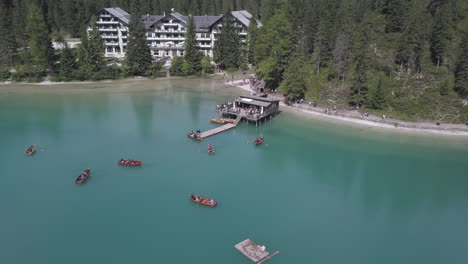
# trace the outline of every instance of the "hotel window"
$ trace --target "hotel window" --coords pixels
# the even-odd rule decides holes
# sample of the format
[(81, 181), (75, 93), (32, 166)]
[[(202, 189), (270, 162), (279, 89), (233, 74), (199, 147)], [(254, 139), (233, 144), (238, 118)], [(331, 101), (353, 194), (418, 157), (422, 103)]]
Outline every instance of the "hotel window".
[(109, 53), (113, 52), (113, 48), (111, 47), (107, 47), (107, 52)]

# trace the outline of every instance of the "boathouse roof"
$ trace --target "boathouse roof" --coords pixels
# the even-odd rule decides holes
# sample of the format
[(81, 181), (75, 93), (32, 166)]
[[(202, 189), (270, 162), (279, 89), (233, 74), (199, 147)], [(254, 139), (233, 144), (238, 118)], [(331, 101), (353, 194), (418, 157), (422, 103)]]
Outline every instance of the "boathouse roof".
[(271, 105), (272, 103), (276, 103), (280, 101), (280, 100), (255, 96), (240, 96), (239, 98), (235, 100), (237, 102), (246, 104), (251, 105), (263, 107), (267, 107)]

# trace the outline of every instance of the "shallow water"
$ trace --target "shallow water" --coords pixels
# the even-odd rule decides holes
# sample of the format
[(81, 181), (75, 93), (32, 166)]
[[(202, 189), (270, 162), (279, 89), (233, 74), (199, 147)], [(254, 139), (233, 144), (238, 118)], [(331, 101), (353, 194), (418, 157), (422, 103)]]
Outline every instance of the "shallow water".
[[(468, 183), (468, 140), (436, 136), (402, 135), (361, 127), (353, 127), (320, 121), (285, 112), (259, 127), (243, 124), (232, 130), (196, 143), (185, 136), (189, 130), (216, 127), (208, 122), (215, 114), (215, 105), (236, 97), (241, 91), (212, 81), (194, 80), (135, 81), (75, 85), (35, 86), (21, 85), (0, 87), (0, 160), (2, 181), (0, 185), (0, 263), (28, 264), (121, 263), (251, 263), (232, 247), (246, 238), (267, 246), (267, 250), (282, 252), (266, 263), (426, 263), (467, 263)], [(219, 201), (218, 208), (204, 208), (187, 200), (190, 193), (208, 196)], [(121, 168), (115, 163), (121, 158), (132, 158), (144, 161), (142, 168)], [(89, 166), (93, 176), (82, 186), (74, 185), (75, 178)], [(39, 144), (40, 150), (32, 157), (26, 157), (25, 151), (29, 144)], [(259, 135), (264, 135), (266, 144), (255, 148), (250, 142)], [(216, 155), (210, 157), (205, 150), (208, 143), (216, 147)]]

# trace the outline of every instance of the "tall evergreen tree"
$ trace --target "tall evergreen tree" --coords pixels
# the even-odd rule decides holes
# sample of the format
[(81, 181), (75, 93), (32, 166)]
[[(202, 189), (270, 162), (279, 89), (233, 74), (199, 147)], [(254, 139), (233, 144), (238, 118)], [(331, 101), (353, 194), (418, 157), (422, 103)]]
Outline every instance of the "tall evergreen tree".
[(129, 27), (130, 34), (128, 38), (128, 49), (126, 57), (126, 64), (127, 70), (130, 75), (137, 76), (143, 76), (148, 69), (152, 62), (151, 51), (147, 43), (146, 35), (146, 31), (138, 13), (134, 13), (130, 22)]
[(222, 30), (215, 44), (215, 55), (214, 59), (216, 63), (219, 63), (222, 68), (227, 69), (231, 68), (235, 69), (239, 68), (240, 64), (241, 49), (240, 48), (241, 45), (238, 32), (238, 29), (236, 25), (236, 21), (232, 15), (231, 12), (227, 12), (223, 18), (222, 26)]
[(45, 68), (53, 65), (53, 52), (49, 35), (43, 14), (38, 6), (31, 4), (28, 9), (28, 14), (26, 20), (27, 21), (26, 30), (28, 41), (29, 53), (34, 64)]
[(361, 106), (367, 103), (368, 83), (367, 72), (369, 68), (368, 53), (368, 28), (364, 25), (362, 25), (359, 31), (358, 40), (355, 46), (354, 57), (354, 78), (353, 82), (351, 86), (351, 90), (350, 103), (355, 106)]
[(401, 32), (404, 28), (407, 23), (408, 17), (408, 9), (409, 1), (405, 0), (388, 0), (387, 5), (384, 11), (387, 20), (386, 29), (387, 32)]
[(449, 13), (449, 9), (448, 5), (444, 5), (440, 10), (436, 12), (433, 24), (432, 35), (431, 34), (430, 45), (431, 57), (434, 64), (438, 66), (442, 63), (445, 55), (450, 37), (450, 26), (451, 22)]
[(95, 21), (96, 20), (92, 19), (91, 26), (91, 32), (83, 31), (81, 39), (81, 43), (78, 47), (78, 55), (80, 67), (86, 72), (90, 74), (94, 72), (99, 70), (103, 65), (104, 48), (104, 43), (101, 37)]
[(468, 33), (465, 33), (465, 37), (463, 39), (461, 43), (461, 50), (456, 67), (455, 72), (455, 77), (454, 90), (461, 96), (466, 99), (468, 98)]
[(385, 90), (383, 85), (382, 80), (379, 80), (377, 85), (376, 90), (372, 97), (370, 101), (370, 105), (369, 106), (373, 109), (383, 109), (386, 101), (386, 95)]
[(247, 59), (249, 63), (255, 64), (254, 55), (257, 40), (258, 36), (258, 26), (257, 22), (255, 18), (252, 18), (249, 25), (247, 32)]
[(196, 37), (194, 20), (193, 16), (189, 16), (186, 28), (184, 57), (186, 62), (187, 62), (188, 68), (187, 74), (191, 75), (192, 74), (200, 73), (202, 69), (201, 61), (202, 55), (198, 48)]
[(60, 58), (60, 76), (61, 76), (67, 80), (71, 80), (74, 76), (73, 77), (74, 72), (77, 68), (76, 58), (73, 52), (68, 46), (66, 42), (64, 44), (65, 48), (62, 50), (62, 54)]
[(0, 37), (1, 35), (0, 42), (0, 66), (11, 66), (15, 64), (17, 51), (17, 45), (13, 30), (13, 23), (12, 18), (10, 14), (12, 11), (12, 4), (11, 0), (4, 0), (0, 2)]
[(279, 87), (279, 90), (283, 93), (287, 94), (287, 98), (290, 100), (302, 99), (305, 95), (307, 88), (305, 79), (306, 73), (304, 70), (304, 65), (305, 57), (302, 50), (298, 49), (295, 53), (291, 62), (287, 68), (284, 73), (284, 78)]

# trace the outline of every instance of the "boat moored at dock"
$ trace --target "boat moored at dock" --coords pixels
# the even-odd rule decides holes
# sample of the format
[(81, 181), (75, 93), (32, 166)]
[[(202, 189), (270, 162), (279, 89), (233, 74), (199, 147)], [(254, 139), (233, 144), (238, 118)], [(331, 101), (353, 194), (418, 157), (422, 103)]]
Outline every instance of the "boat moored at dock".
[(187, 135), (188, 137), (193, 139), (195, 140), (202, 141), (202, 138), (199, 134), (191, 132), (192, 133), (188, 133)]

